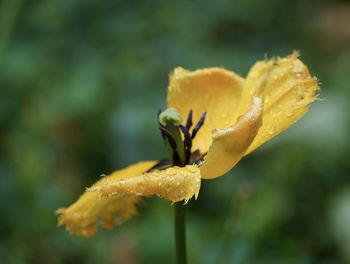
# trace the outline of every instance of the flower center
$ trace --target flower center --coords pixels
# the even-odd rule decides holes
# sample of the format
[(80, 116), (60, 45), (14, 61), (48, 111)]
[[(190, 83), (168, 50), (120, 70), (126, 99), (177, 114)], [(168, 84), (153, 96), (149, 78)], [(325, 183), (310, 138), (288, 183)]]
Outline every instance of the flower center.
[[(203, 113), (200, 119), (193, 129), (191, 131), (192, 123), (192, 110), (189, 112), (186, 124), (185, 126), (181, 125), (183, 118), (180, 113), (179, 114), (175, 108), (169, 108), (162, 112), (159, 109), (158, 115), (159, 127), (168, 152), (169, 159), (172, 164), (178, 166), (184, 166), (190, 164), (192, 142), (199, 130), (203, 126), (206, 115), (206, 112)], [(182, 132), (183, 138), (181, 135)]]

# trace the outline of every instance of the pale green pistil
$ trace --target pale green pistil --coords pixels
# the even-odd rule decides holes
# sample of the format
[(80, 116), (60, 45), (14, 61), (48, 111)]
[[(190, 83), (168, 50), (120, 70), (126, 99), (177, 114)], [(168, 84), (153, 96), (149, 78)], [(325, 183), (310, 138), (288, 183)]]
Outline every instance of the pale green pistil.
[(183, 119), (182, 115), (174, 108), (169, 108), (159, 114), (159, 122), (166, 130), (170, 135), (172, 140), (176, 145), (175, 149), (172, 145), (170, 141), (169, 143), (169, 138), (165, 138), (165, 142), (168, 153), (169, 159), (173, 164), (179, 166), (179, 165), (183, 166), (185, 161), (184, 144), (181, 135), (179, 127), (182, 123)]
[(169, 125), (178, 126), (182, 123), (183, 119), (182, 115), (174, 108), (168, 108), (159, 115), (159, 123), (166, 127)]

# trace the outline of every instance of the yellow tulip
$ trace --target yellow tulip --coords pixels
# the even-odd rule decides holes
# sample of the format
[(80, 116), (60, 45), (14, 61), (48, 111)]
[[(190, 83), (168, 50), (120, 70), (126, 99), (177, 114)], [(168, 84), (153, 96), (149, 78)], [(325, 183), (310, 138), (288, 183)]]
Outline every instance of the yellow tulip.
[(177, 68), (171, 73), (167, 101), (169, 108), (175, 108), (184, 117), (192, 110), (194, 120), (199, 120), (203, 113), (207, 113), (204, 125), (198, 132), (192, 142), (192, 156), (201, 157), (205, 155), (204, 160), (192, 163), (183, 167), (174, 166), (161, 170), (153, 168), (159, 161), (148, 161), (137, 163), (101, 179), (91, 187), (86, 190), (76, 202), (66, 209), (59, 209), (59, 225), (65, 224), (70, 233), (89, 237), (95, 235), (97, 228), (97, 220), (101, 219), (102, 226), (110, 228), (127, 220), (137, 212), (137, 205), (143, 196), (157, 195), (173, 202), (183, 201), (187, 203), (190, 198), (198, 196), (201, 180), (219, 177), (233, 168), (240, 159), (283, 131), (300, 119), (307, 111), (310, 105), (317, 97), (318, 83), (316, 78), (310, 76), (308, 69), (298, 58), (298, 54), (294, 53), (290, 56), (257, 62), (250, 70), (246, 79), (232, 72), (222, 68), (211, 68), (189, 71), (182, 68)]

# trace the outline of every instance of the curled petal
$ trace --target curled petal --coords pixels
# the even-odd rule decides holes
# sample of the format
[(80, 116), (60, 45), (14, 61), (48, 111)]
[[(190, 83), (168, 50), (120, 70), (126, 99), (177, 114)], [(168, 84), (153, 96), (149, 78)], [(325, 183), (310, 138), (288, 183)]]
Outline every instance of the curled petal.
[(106, 178), (104, 184), (88, 189), (89, 192), (98, 193), (103, 197), (118, 197), (119, 195), (146, 196), (156, 195), (171, 201), (176, 202), (183, 200), (187, 201), (194, 196), (197, 198), (199, 192), (201, 179), (200, 171), (197, 165), (188, 165), (185, 167), (179, 167), (175, 166), (164, 170), (157, 170), (135, 177), (127, 179), (121, 179), (115, 180)]
[[(76, 202), (67, 208), (63, 208), (56, 210), (59, 215), (58, 225), (66, 225), (67, 230), (72, 234), (81, 235), (87, 237), (95, 235), (97, 228), (96, 223), (98, 219), (101, 219), (101, 226), (108, 228), (112, 228), (115, 224), (120, 224), (128, 219), (137, 213), (136, 205), (141, 199), (140, 197), (131, 195), (127, 196), (123, 195), (115, 196), (101, 197), (95, 192), (84, 192)], [(100, 180), (91, 187), (95, 188), (105, 183), (107, 178), (111, 181), (115, 181), (123, 179), (128, 179), (140, 175), (157, 163), (154, 161), (148, 161), (135, 164), (121, 170), (117, 171), (110, 175)]]
[(213, 133), (213, 142), (208, 152), (200, 166), (200, 170), (202, 178), (209, 179), (218, 177), (224, 174), (234, 167), (239, 160), (244, 156), (244, 154), (254, 139), (261, 125), (263, 107), (262, 106), (262, 100), (257, 97), (253, 97), (253, 104), (244, 115), (240, 116), (234, 125), (224, 130), (215, 130)]
[(311, 76), (308, 69), (298, 58), (298, 54), (295, 53), (287, 57), (257, 62), (249, 72), (244, 86), (244, 90), (239, 108), (238, 113), (244, 112), (250, 104), (252, 93), (262, 97), (264, 102), (263, 117), (263, 124), (251, 145), (247, 150), (246, 154), (250, 153), (258, 147), (279, 134), (285, 130), (301, 118), (307, 112), (310, 105), (313, 101), (317, 99), (316, 92), (319, 89), (317, 79)]
[(212, 141), (212, 130), (216, 128), (221, 129), (227, 128), (233, 124), (237, 118), (234, 115), (237, 109), (242, 91), (244, 79), (233, 72), (222, 68), (211, 68), (201, 69), (194, 71), (188, 71), (178, 66), (170, 76), (170, 81), (168, 89), (168, 95), (167, 99), (168, 107), (176, 108), (182, 116), (187, 116), (190, 110), (193, 110), (193, 122), (198, 122), (204, 112), (207, 112), (203, 127), (200, 129), (193, 142), (193, 150), (198, 150), (202, 153), (206, 153)]

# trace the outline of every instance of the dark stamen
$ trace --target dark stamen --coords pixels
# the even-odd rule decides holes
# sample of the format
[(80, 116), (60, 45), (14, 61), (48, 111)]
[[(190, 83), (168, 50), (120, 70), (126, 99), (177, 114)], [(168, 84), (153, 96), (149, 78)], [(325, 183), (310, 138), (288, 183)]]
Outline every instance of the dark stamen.
[(194, 164), (198, 165), (203, 161), (205, 156), (206, 156), (207, 153), (203, 154), (201, 158), (194, 162)]
[(172, 135), (165, 127), (161, 126), (159, 126), (159, 128), (161, 132), (164, 136), (165, 137), (168, 139), (170, 145), (175, 152), (176, 150), (177, 145)]
[(163, 159), (161, 160), (156, 164), (146, 171), (147, 173), (150, 172), (155, 169), (161, 169), (166, 166), (169, 166), (170, 165), (170, 161), (167, 159)]
[[(161, 115), (162, 110), (159, 108), (157, 113), (157, 117), (158, 123), (160, 127), (165, 128), (161, 123), (160, 125), (159, 119), (160, 113)], [(161, 135), (163, 139), (164, 141), (165, 139), (165, 135), (162, 131), (161, 129)]]
[(185, 163), (188, 164), (189, 164), (190, 157), (191, 153), (192, 143), (192, 139), (187, 128), (187, 126), (185, 127), (181, 125), (180, 128), (184, 135), (184, 139), (185, 157)]
[(159, 117), (162, 111), (161, 108), (159, 108), (157, 114), (157, 119), (159, 123)]
[(187, 120), (186, 125), (186, 129), (189, 130), (192, 125), (192, 110), (190, 110)]
[[(157, 114), (158, 118), (159, 128), (164, 141), (168, 140), (170, 147), (173, 149), (172, 154), (172, 164), (178, 166), (183, 166), (187, 164), (198, 164), (202, 161), (205, 154), (201, 157), (198, 150), (191, 154), (192, 141), (204, 123), (206, 116), (207, 112), (204, 112), (196, 125), (190, 133), (190, 129), (193, 124), (192, 122), (193, 112), (194, 111), (190, 110), (188, 116), (185, 127), (181, 125), (177, 126), (184, 135), (184, 139), (183, 144), (185, 157), (184, 164), (181, 160), (178, 152), (177, 151), (177, 145), (175, 139), (171, 133), (164, 125), (160, 124), (159, 119), (161, 113), (163, 112), (159, 109)], [(163, 166), (164, 167), (161, 160), (159, 163), (152, 167), (149, 171), (154, 170), (152, 169), (157, 169)], [(169, 161), (165, 159), (165, 165), (169, 165)]]
[(175, 150), (174, 149), (173, 156), (173, 165), (182, 167), (184, 164), (182, 164), (181, 160), (177, 151)]
[(198, 131), (204, 123), (204, 122), (207, 112), (204, 112), (200, 119), (195, 127), (192, 132), (192, 140), (195, 137)]

